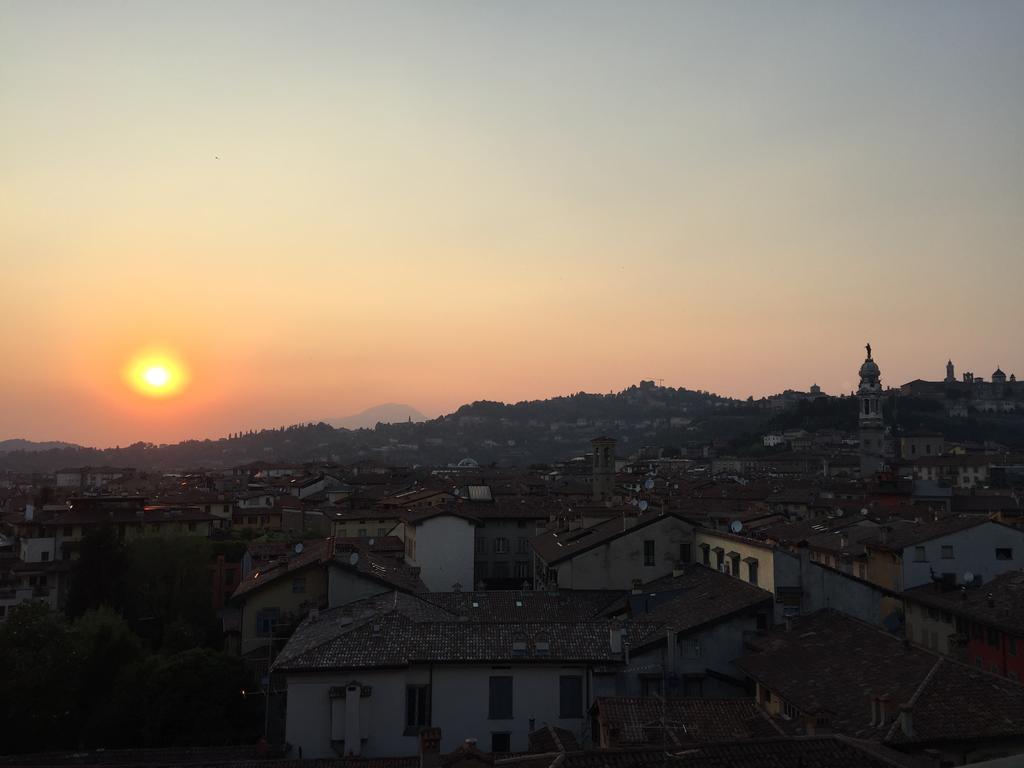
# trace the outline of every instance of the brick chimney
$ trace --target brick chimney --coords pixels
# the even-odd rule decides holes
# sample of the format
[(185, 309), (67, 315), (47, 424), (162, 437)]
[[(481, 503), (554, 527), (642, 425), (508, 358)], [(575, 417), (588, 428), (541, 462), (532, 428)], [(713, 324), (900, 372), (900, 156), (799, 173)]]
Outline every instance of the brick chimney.
[(878, 704), (879, 716), (877, 726), (880, 728), (886, 726), (889, 713), (889, 705), (890, 697), (888, 694), (884, 694), (878, 698)]
[(440, 760), (441, 728), (425, 728), (420, 732), (419, 739), (419, 748), (420, 768), (436, 768)]

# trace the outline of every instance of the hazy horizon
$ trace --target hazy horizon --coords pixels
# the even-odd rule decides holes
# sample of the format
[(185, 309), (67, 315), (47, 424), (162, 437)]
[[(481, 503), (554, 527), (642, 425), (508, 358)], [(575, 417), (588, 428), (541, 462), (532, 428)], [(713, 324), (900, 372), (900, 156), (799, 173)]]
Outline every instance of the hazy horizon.
[[(1024, 98), (1024, 4), (1011, 2), (801, 3), (566, 2), (558, 4), (272, 2), (59, 4), (35, 1), (0, 4), (0, 297), (5, 328), (0, 337), (0, 437), (101, 445), (176, 441), (354, 414), (382, 402), (407, 403), (432, 418), (473, 400), (521, 401), (582, 392), (614, 392), (645, 379), (742, 398), (819, 385), (830, 394), (853, 390), (865, 342), (872, 343), (885, 386), (943, 377), (946, 360), (988, 379), (995, 367), (1024, 376), (1024, 351), (1014, 333), (1024, 325)], [(125, 367), (152, 348), (164, 351), (189, 374), (179, 393), (158, 398), (125, 384)]]

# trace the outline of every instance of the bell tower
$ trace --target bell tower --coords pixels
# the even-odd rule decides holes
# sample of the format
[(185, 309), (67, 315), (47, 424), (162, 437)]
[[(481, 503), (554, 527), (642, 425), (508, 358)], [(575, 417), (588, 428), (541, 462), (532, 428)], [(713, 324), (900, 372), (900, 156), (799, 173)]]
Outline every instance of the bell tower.
[(954, 365), (951, 360), (948, 360), (946, 366), (946, 372), (945, 383), (955, 383), (955, 372)]
[(862, 478), (867, 478), (879, 472), (884, 467), (884, 425), (882, 417), (880, 371), (872, 356), (871, 344), (866, 344), (867, 355), (859, 371), (860, 383), (858, 391), (859, 409), (860, 469)]
[(615, 455), (614, 450), (616, 441), (612, 438), (606, 437), (597, 437), (591, 441), (593, 452), (593, 501), (598, 502), (604, 502), (611, 501), (614, 494), (615, 484)]

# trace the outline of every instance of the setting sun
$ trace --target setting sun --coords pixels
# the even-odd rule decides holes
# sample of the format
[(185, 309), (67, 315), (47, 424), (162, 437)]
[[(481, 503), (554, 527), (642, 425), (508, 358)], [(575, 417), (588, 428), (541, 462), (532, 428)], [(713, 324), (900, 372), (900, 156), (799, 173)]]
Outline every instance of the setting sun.
[(186, 383), (186, 376), (183, 366), (165, 354), (145, 354), (133, 360), (126, 369), (126, 377), (129, 384), (142, 394), (155, 397), (165, 397), (180, 392)]

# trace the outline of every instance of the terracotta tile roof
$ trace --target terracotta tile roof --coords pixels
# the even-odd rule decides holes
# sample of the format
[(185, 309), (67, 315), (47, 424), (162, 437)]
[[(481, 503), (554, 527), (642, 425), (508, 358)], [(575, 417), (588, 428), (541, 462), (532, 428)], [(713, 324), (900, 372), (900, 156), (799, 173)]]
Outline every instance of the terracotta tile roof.
[(516, 757), (495, 761), (495, 768), (776, 768), (912, 768), (921, 764), (894, 750), (834, 735), (813, 737), (757, 739), (706, 744), (667, 752), (660, 748), (604, 750)]
[(532, 538), (530, 542), (534, 550), (548, 566), (576, 556), (625, 535), (630, 535), (641, 529), (666, 517), (674, 517), (680, 520), (685, 520), (682, 516), (674, 512), (651, 511), (637, 517), (634, 524), (627, 527), (624, 522), (624, 518), (617, 517), (591, 527), (572, 530), (549, 531)]
[[(1024, 686), (910, 645), (879, 629), (837, 613), (823, 611), (793, 621), (792, 630), (775, 630), (751, 643), (762, 649), (738, 660), (736, 665), (805, 715), (825, 716), (835, 732), (854, 737), (897, 743), (950, 739), (960, 740), (1006, 736), (1024, 737)], [(902, 704), (912, 704), (915, 736), (909, 739), (901, 732), (897, 715)], [(873, 697), (888, 696), (886, 726), (871, 726)]]
[(698, 698), (664, 699), (657, 697), (598, 697), (592, 708), (603, 728), (607, 726), (611, 747), (666, 744), (671, 747), (761, 737), (776, 737), (783, 734), (768, 716), (764, 714), (753, 699), (702, 699)]
[(834, 731), (855, 737), (876, 738), (879, 730), (870, 725), (872, 699), (886, 694), (897, 704), (908, 700), (938, 659), (934, 654), (908, 645), (892, 635), (837, 613), (821, 611), (792, 621), (792, 630), (777, 629), (751, 642), (760, 651), (740, 658), (736, 663), (742, 670), (803, 713), (827, 715)]
[(728, 617), (738, 612), (772, 602), (774, 598), (771, 593), (740, 579), (699, 564), (689, 563), (682, 566), (681, 574), (677, 576), (670, 575), (644, 585), (640, 594), (621, 597), (605, 612), (612, 615), (628, 612), (632, 620), (644, 622), (652, 631), (638, 640), (640, 645), (662, 639), (668, 630), (683, 633)]
[(256, 569), (245, 579), (238, 586), (230, 599), (236, 600), (279, 579), (311, 566), (320, 565), (326, 562), (333, 556), (333, 541), (329, 539), (321, 539), (304, 545), (303, 551), (293, 557), (289, 557), (283, 562), (275, 562), (261, 568)]
[[(290, 639), (274, 664), (277, 669), (285, 671), (304, 671), (406, 666), (412, 663), (440, 663), (544, 661), (621, 663), (621, 655), (610, 651), (608, 620), (579, 621), (572, 614), (556, 620), (508, 622), (481, 620), (473, 613), (458, 614), (440, 607), (419, 596), (393, 592), (322, 612), (315, 618), (307, 618)], [(633, 627), (645, 633), (649, 629), (636, 621)]]
[(903, 594), (906, 599), (948, 611), (976, 622), (1001, 629), (1024, 638), (1024, 571), (1011, 571), (1000, 575), (980, 587), (942, 591), (940, 585), (933, 583), (907, 590)]
[(884, 534), (885, 542), (882, 541), (883, 534), (879, 532), (874, 536), (863, 539), (864, 544), (873, 548), (899, 552), (908, 547), (988, 523), (1001, 525), (984, 516), (950, 516), (932, 520), (925, 520), (920, 522), (901, 520), (893, 520), (886, 524), (891, 529)]
[(1024, 687), (1015, 682), (943, 657), (936, 664), (907, 703), (911, 709), (913, 726), (909, 736), (901, 727), (899, 720), (895, 721), (886, 733), (885, 742), (892, 745), (917, 744), (970, 740), (987, 741), (1024, 736)]
[(432, 592), (419, 595), (421, 599), (452, 614), (470, 616), (472, 620), (483, 623), (494, 622), (582, 621), (600, 619), (611, 605), (622, 597), (622, 591), (590, 590), (575, 590), (550, 594), (545, 592), (512, 590), (508, 591), (495, 590), (474, 592)]

